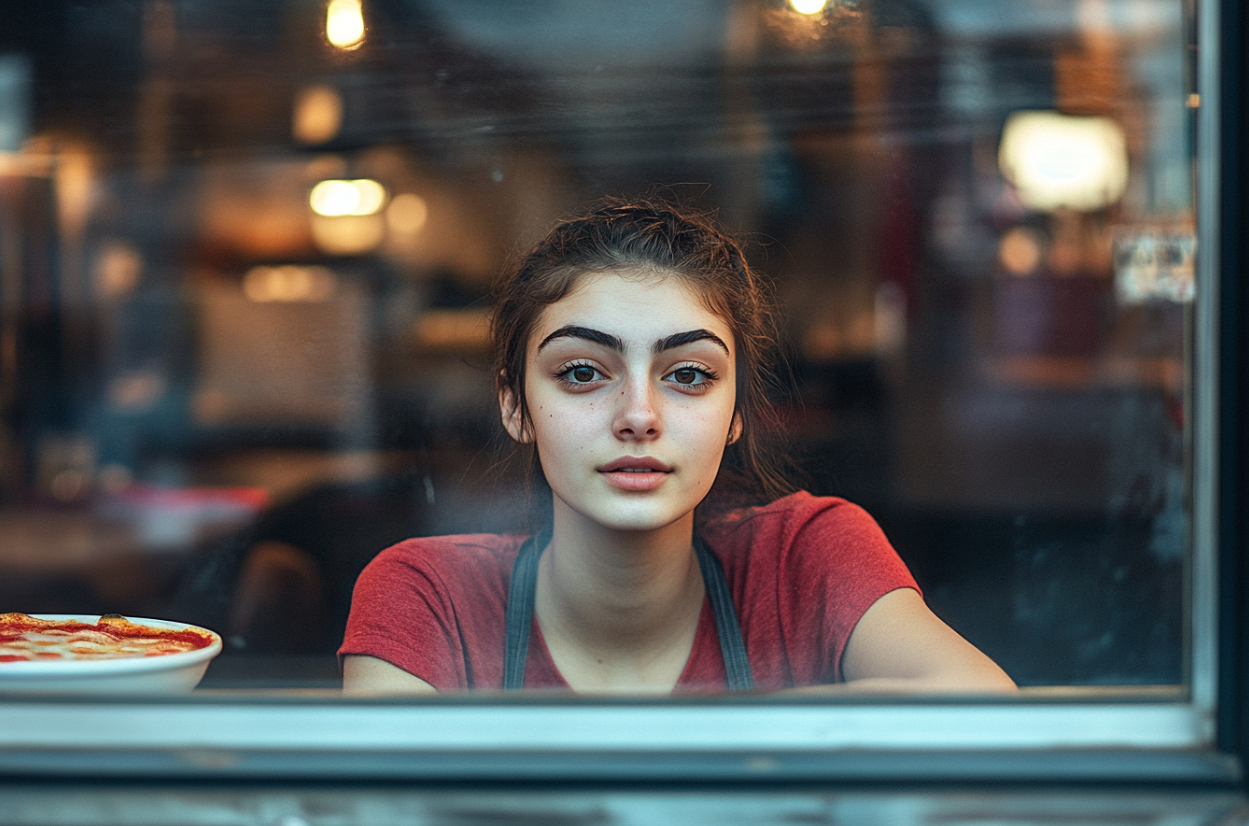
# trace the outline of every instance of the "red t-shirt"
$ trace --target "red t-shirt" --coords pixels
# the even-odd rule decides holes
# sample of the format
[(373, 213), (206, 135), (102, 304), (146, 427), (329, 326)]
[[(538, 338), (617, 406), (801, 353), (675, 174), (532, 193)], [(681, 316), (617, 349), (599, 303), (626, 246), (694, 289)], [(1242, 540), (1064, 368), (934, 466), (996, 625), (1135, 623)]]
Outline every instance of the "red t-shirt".
[[(916, 583), (873, 519), (859, 507), (839, 498), (816, 498), (802, 491), (761, 507), (735, 511), (705, 527), (702, 536), (722, 565), (738, 615), (756, 685), (763, 690), (840, 681), (839, 663), (848, 637), (863, 613), (882, 595), (898, 588), (917, 588)], [(512, 565), (525, 536), (484, 534), (409, 539), (382, 552), (367, 566), (356, 583), (348, 625), (339, 655), (369, 655), (392, 663), (443, 691), (502, 687), (506, 603)], [(710, 603), (705, 599), (692, 650), (677, 684), (678, 692), (726, 689), (725, 669)], [(523, 684), (528, 688), (568, 688), (552, 659), (535, 620)]]

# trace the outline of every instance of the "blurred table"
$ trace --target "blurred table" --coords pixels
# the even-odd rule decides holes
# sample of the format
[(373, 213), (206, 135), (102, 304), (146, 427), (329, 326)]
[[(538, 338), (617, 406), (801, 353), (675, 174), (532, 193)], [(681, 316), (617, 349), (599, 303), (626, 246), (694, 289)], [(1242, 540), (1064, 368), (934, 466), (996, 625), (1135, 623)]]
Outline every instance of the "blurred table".
[(271, 506), (291, 501), (320, 486), (356, 482), (402, 471), (416, 459), (406, 452), (278, 450), (252, 450), (220, 455), (189, 466), (186, 487), (135, 486), (77, 509), (0, 508), (0, 610), (84, 613), (102, 611), (137, 612), (152, 604), (201, 547), (256, 520)]

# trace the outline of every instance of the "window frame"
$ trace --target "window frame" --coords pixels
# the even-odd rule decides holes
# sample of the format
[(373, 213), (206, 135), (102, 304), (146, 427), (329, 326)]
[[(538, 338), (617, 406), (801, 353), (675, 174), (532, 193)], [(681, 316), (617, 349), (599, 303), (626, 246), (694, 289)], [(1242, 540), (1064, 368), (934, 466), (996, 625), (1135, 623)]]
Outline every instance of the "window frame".
[(1249, 731), (1243, 707), (1249, 674), (1249, 635), (1245, 631), (1245, 516), (1238, 507), (1246, 462), (1238, 427), (1246, 336), (1232, 323), (1246, 303), (1236, 285), (1237, 264), (1246, 260), (1243, 210), (1235, 203), (1244, 188), (1238, 146), (1243, 144), (1244, 15), (1231, 0), (1194, 0), (1198, 31), (1196, 163), (1199, 287), (1193, 309), (1191, 393), (1192, 519), (1189, 585), (1188, 683), (1176, 689), (1034, 689), (1013, 698), (893, 698), (725, 697), (657, 700), (559, 699), (546, 697), (446, 696), (408, 700), (331, 698), (315, 692), (271, 696), (206, 692), (192, 701), (152, 697), (87, 698), (22, 695), (0, 700), (0, 775), (449, 779), (692, 780), (936, 780), (1165, 781), (1238, 784)]
[(605, 779), (660, 781), (710, 779), (960, 779), (1020, 780), (1041, 773), (1052, 780), (1180, 779), (1191, 782), (1230, 783), (1238, 777), (1238, 765), (1212, 749), (1214, 722), (1188, 702), (1116, 692), (1105, 699), (1039, 696), (1035, 700), (841, 701), (712, 698), (680, 701), (578, 701), (521, 697), (503, 700), (446, 696), (414, 701), (207, 697), (193, 703), (127, 698), (109, 705), (90, 700), (6, 702), (0, 710), (0, 773), (182, 776), (509, 780), (530, 778)]

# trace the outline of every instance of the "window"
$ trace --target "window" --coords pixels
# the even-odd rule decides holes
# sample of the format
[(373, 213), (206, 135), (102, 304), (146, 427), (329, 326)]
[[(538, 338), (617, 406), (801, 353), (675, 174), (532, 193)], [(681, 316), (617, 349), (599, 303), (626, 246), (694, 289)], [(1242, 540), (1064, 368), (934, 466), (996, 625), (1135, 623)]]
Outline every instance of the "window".
[[(614, 754), (643, 774), (674, 753), (703, 752), (707, 773), (871, 773), (900, 753), (988, 748), (1008, 776), (1016, 748), (1042, 748), (1061, 775), (1088, 770), (1072, 751), (1094, 746), (1166, 750), (1211, 745), (1214, 734), (1214, 273), (1197, 254), (1216, 228), (1196, 219), (1194, 181), (1215, 181), (1215, 155), (1194, 147), (1194, 122), (1212, 106), (1196, 82), (1194, 9), (1178, 0), (1073, 0), (1057, 3), (892, 0), (513, 3), (505, 0), (110, 2), (6, 12), (0, 69), (0, 456), (0, 610), (165, 617), (220, 630), (225, 646), (196, 692), (181, 698), (7, 695), (0, 706), (6, 767), (50, 746), (77, 750), (85, 767), (95, 750), (126, 745), (130, 769), (241, 772), (283, 754), (314, 773), (352, 753), (356, 772), (450, 774), (522, 748), (550, 758), (506, 772), (576, 771), (585, 753)], [(652, 193), (707, 208), (752, 240), (752, 263), (776, 280), (794, 389), (776, 397), (809, 489), (865, 505), (916, 575), (932, 608), (1026, 687), (1018, 699), (752, 698), (605, 699), (441, 697), (424, 701), (340, 700), (335, 656), (356, 575), (381, 548), (409, 536), (508, 530), (524, 511), (523, 477), (493, 463), (498, 411), (482, 348), (491, 279), (557, 218), (599, 196)], [(1168, 753), (1174, 772), (1221, 777), (1219, 762), (1195, 751)]]

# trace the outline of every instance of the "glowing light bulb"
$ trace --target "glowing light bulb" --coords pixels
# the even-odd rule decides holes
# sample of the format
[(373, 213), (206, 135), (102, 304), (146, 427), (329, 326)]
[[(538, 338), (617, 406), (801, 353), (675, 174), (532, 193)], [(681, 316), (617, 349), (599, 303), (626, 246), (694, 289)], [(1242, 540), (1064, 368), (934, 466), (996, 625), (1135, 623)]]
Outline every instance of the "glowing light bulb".
[(364, 41), (365, 31), (361, 0), (331, 0), (327, 7), (326, 16), (326, 38), (334, 46), (341, 49), (354, 49)]
[(311, 191), (309, 201), (311, 208), (316, 214), (329, 217), (371, 215), (380, 211), (385, 202), (386, 192), (382, 184), (370, 179), (359, 179), (355, 180), (328, 180), (318, 183)]
[(375, 180), (367, 179), (359, 179), (351, 182), (358, 193), (358, 203), (357, 210), (352, 214), (361, 215), (371, 215), (380, 211), (385, 202), (386, 192), (383, 186)]
[(789, 0), (791, 7), (796, 11), (805, 15), (813, 15), (822, 11), (827, 6), (827, 0)]
[(338, 180), (327, 180), (319, 183), (313, 188), (310, 197), (310, 205), (315, 213), (327, 216), (339, 216), (353, 214), (358, 204), (358, 193), (350, 181)]
[(1129, 165), (1124, 131), (1118, 123), (1105, 117), (1080, 117), (1042, 111), (1020, 111), (1012, 114), (1007, 120), (999, 149), (999, 165), (1004, 176), (1016, 186), (1021, 202), (1030, 209), (1048, 211), (1063, 207), (1088, 211), (1099, 209), (1117, 201), (1124, 193), (1128, 181)]

